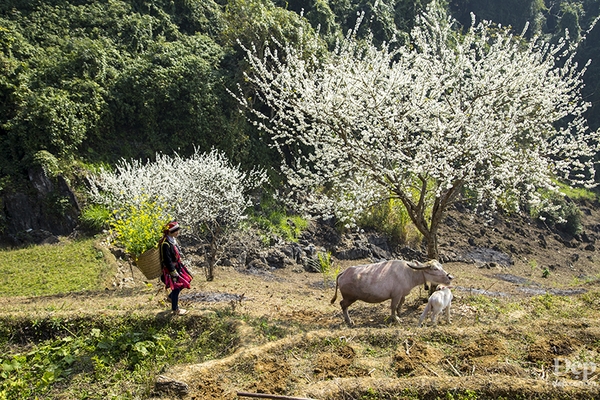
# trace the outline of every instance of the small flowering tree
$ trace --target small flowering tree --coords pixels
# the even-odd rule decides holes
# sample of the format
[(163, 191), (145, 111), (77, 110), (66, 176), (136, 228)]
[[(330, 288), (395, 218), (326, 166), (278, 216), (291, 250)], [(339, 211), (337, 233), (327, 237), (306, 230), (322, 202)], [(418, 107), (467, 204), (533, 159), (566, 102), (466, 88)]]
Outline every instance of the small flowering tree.
[(406, 208), (412, 221), (427, 241), (427, 257), (438, 258), (437, 232), (445, 210), (462, 193), (467, 193), (488, 211), (503, 207), (517, 210), (524, 204), (540, 206), (541, 190), (557, 190), (553, 181), (556, 177), (585, 185), (593, 185), (594, 167), (591, 161), (597, 149), (598, 132), (590, 132), (582, 115), (588, 106), (581, 98), (582, 74), (562, 43), (554, 47), (535, 37), (531, 42), (487, 22), (475, 23), (462, 35), (453, 30), (454, 22), (434, 3), (418, 20), (409, 46), (393, 48), (390, 44), (378, 48), (367, 41), (360, 41), (352, 31), (331, 53), (320, 59), (310, 53), (319, 43), (315, 35), (313, 47), (285, 44), (279, 52), (268, 48), (260, 58), (253, 49), (246, 49), (246, 57), (252, 68), (246, 79), (256, 87), (257, 95), (269, 108), (268, 113), (253, 107), (248, 94), (232, 93), (251, 114), (256, 125), (272, 136), (285, 161), (282, 167), (292, 191), (311, 210), (326, 216), (336, 216), (352, 225), (355, 217), (379, 201), (392, 197), (399, 199)]
[(141, 207), (140, 200), (151, 201), (160, 206), (165, 215), (171, 215), (187, 228), (185, 232), (198, 239), (209, 240), (207, 280), (214, 280), (214, 266), (218, 260), (219, 250), (231, 231), (238, 226), (244, 216), (246, 208), (250, 205), (249, 192), (266, 182), (266, 175), (264, 171), (254, 170), (247, 173), (232, 165), (224, 154), (216, 150), (206, 153), (200, 153), (197, 149), (191, 157), (185, 159), (177, 154), (171, 156), (157, 154), (155, 162), (143, 163), (137, 160), (120, 162), (113, 171), (102, 170), (90, 178), (90, 194), (93, 201), (115, 209), (126, 209), (123, 205), (131, 205), (135, 208)]

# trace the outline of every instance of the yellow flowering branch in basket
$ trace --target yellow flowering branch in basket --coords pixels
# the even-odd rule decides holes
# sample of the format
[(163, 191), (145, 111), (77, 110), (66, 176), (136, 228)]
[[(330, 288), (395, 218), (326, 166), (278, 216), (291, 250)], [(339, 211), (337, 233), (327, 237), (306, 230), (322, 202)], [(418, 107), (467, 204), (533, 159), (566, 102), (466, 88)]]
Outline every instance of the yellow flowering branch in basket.
[(167, 224), (170, 219), (164, 207), (157, 203), (146, 199), (143, 199), (135, 204), (129, 204), (116, 211), (111, 225), (116, 237), (116, 242), (137, 260), (141, 254), (156, 246), (162, 235), (162, 229)]

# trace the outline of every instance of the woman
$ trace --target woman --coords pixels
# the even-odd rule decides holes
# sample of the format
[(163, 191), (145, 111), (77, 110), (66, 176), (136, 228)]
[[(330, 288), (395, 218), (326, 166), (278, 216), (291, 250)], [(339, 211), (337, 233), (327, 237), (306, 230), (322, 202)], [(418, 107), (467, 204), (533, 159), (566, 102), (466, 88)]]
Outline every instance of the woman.
[(176, 239), (180, 231), (180, 227), (178, 223), (174, 221), (166, 225), (163, 232), (163, 236), (159, 242), (159, 246), (163, 271), (163, 275), (161, 280), (165, 283), (166, 288), (172, 289), (170, 293), (167, 297), (167, 301), (171, 303), (172, 313), (175, 315), (181, 315), (187, 313), (187, 310), (178, 307), (179, 293), (184, 288), (190, 288), (190, 284), (192, 277), (183, 262), (182, 264), (179, 246)]

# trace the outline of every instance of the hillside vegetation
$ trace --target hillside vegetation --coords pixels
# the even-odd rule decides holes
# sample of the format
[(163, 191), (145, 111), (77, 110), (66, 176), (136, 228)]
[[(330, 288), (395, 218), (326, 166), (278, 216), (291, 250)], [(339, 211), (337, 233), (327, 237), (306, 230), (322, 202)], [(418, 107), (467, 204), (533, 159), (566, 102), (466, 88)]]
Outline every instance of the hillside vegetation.
[[(248, 0), (216, 1), (30, 1), (8, 0), (0, 5), (0, 144), (7, 150), (0, 162), (0, 189), (5, 204), (15, 202), (15, 194), (33, 191), (28, 178), (41, 168), (55, 185), (22, 203), (34, 202), (30, 209), (42, 213), (49, 223), (29, 226), (11, 211), (3, 213), (0, 229), (11, 235), (28, 228), (54, 230), (60, 234), (74, 226), (70, 209), (79, 207), (61, 188), (59, 176), (64, 176), (70, 187), (81, 189), (82, 170), (101, 163), (112, 164), (120, 158), (153, 158), (157, 152), (191, 154), (196, 146), (201, 152), (217, 148), (246, 167), (257, 165), (277, 167), (280, 158), (269, 146), (270, 140), (238, 113), (238, 105), (225, 90), (244, 83), (242, 76), (248, 68), (238, 43), (261, 45), (269, 39), (298, 41), (298, 27), (304, 26), (305, 33), (320, 26), (319, 33), (330, 47), (355, 24), (357, 12), (366, 12), (360, 33), (372, 30), (376, 44), (388, 41), (395, 35), (402, 42), (414, 24), (415, 17), (430, 2), (408, 0), (335, 2)], [(532, 1), (495, 3), (475, 0), (448, 2), (449, 11), (466, 26), (471, 14), (522, 30), (526, 21), (530, 21), (529, 36), (541, 35), (554, 42), (568, 29), (573, 40), (580, 38), (600, 13), (597, 1)], [(599, 126), (596, 109), (598, 80), (598, 64), (593, 62), (585, 75), (584, 97), (594, 105), (586, 114), (593, 130)], [(581, 65), (598, 54), (598, 28), (594, 28), (577, 55)], [(72, 218), (66, 229), (56, 221)], [(79, 205), (86, 203), (81, 190)]]

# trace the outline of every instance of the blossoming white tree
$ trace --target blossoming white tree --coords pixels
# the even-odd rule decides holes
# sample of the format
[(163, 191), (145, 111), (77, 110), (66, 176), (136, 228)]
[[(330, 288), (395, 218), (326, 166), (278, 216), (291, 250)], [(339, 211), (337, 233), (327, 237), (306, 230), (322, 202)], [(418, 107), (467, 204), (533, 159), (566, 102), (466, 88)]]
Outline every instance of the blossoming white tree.
[(207, 279), (214, 280), (214, 266), (218, 260), (218, 252), (232, 228), (237, 227), (250, 203), (249, 192), (266, 182), (266, 172), (259, 170), (244, 172), (238, 167), (232, 165), (224, 154), (216, 150), (204, 154), (197, 150), (190, 158), (184, 158), (176, 154), (172, 156), (157, 154), (155, 162), (143, 163), (137, 160), (127, 161), (122, 159), (113, 172), (103, 169), (96, 175), (90, 177), (90, 195), (93, 201), (115, 209), (127, 205), (137, 205), (141, 202), (153, 201), (160, 206), (164, 206), (164, 214), (174, 216), (186, 229), (187, 233), (199, 239), (206, 237), (209, 241)]
[(246, 76), (269, 109), (268, 114), (253, 108), (248, 95), (240, 91), (233, 94), (243, 106), (252, 111), (254, 123), (271, 134), (285, 161), (282, 168), (292, 189), (312, 211), (349, 221), (378, 201), (391, 197), (401, 200), (415, 225), (426, 241), (428, 258), (438, 258), (437, 232), (445, 210), (462, 193), (468, 193), (488, 210), (541, 202), (540, 189), (556, 190), (553, 179), (557, 177), (588, 185), (593, 183), (594, 170), (591, 156), (597, 151), (597, 132), (590, 132), (582, 115), (588, 105), (581, 99), (582, 73), (562, 45), (552, 46), (537, 38), (529, 42), (487, 22), (472, 25), (463, 35), (453, 29), (454, 21), (433, 4), (418, 20), (409, 46), (394, 49), (390, 44), (380, 48), (356, 38), (353, 31), (324, 60), (311, 56), (319, 41), (315, 35), (313, 48), (284, 45), (281, 51), (267, 50), (262, 58), (252, 49), (246, 49), (252, 72)]

